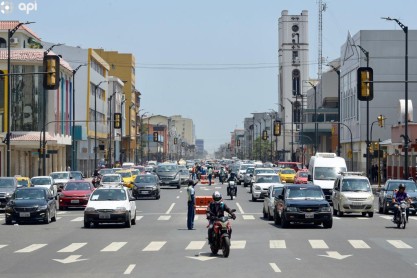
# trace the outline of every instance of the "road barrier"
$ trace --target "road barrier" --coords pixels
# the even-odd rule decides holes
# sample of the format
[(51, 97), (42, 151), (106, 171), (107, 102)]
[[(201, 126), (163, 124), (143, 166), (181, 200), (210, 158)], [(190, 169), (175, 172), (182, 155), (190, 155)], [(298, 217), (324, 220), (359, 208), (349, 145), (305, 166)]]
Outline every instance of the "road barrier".
[(210, 196), (196, 196), (195, 199), (195, 208), (196, 214), (205, 214), (206, 212), (207, 207), (210, 203), (212, 201), (212, 197)]
[(209, 184), (209, 182), (207, 178), (207, 175), (201, 175), (200, 182), (202, 184)]

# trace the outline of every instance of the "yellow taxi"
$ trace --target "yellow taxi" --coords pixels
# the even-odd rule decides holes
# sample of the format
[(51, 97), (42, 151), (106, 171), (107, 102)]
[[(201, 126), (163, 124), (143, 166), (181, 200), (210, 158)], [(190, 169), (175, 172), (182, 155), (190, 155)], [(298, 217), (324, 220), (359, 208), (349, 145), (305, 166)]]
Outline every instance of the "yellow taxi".
[(120, 171), (116, 171), (116, 173), (121, 175), (123, 182), (125, 187), (131, 188), (133, 187), (133, 183), (135, 178), (131, 170), (118, 170)]
[(285, 181), (287, 183), (294, 183), (295, 178), (296, 174), (296, 171), (294, 169), (288, 168), (283, 168), (279, 173), (279, 174), (281, 181)]
[(132, 173), (133, 179), (133, 181), (136, 177), (136, 176), (140, 174), (140, 170), (139, 169), (135, 169), (133, 168), (131, 169), (130, 169)]
[(16, 176), (16, 177), (18, 184), (19, 187), (31, 187), (31, 185), (29, 177)]

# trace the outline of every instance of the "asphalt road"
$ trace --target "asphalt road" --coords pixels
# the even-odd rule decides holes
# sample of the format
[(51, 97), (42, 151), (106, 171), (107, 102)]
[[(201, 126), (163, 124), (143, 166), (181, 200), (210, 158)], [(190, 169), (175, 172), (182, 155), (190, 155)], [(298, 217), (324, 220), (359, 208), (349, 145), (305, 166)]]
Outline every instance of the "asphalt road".
[[(375, 213), (373, 219), (359, 215), (349, 215), (341, 218), (335, 217), (332, 229), (325, 229), (320, 226), (293, 226), (288, 229), (283, 229), (262, 218), (262, 201), (252, 202), (249, 194), (243, 186), (238, 186), (238, 197), (234, 200), (224, 200), (230, 207), (237, 209), (237, 218), (233, 223), (232, 248), (229, 258), (223, 258), (220, 251), (218, 256), (212, 256), (207, 242), (206, 220), (204, 215), (199, 215), (195, 222), (195, 230), (188, 230), (186, 226), (186, 189), (163, 188), (160, 200), (137, 200), (137, 224), (128, 229), (118, 225), (101, 225), (97, 228), (83, 229), (83, 210), (60, 211), (57, 222), (46, 225), (42, 224), (4, 225), (4, 215), (0, 215), (0, 277), (119, 277), (123, 276), (144, 277), (205, 277), (209, 276), (252, 277), (282, 276), (289, 277), (414, 277), (417, 267), (417, 217), (411, 217), (405, 230), (397, 229), (390, 220), (391, 216)], [(198, 184), (196, 188), (197, 195), (210, 196), (216, 189), (225, 194), (226, 185), (215, 184), (211, 186)]]

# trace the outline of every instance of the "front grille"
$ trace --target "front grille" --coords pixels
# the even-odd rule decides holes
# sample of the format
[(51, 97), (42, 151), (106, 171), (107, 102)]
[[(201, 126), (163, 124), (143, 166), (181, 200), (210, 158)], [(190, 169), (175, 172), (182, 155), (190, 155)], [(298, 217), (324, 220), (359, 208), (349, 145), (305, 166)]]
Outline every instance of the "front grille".
[(13, 209), (17, 212), (35, 212), (37, 209), (37, 207), (17, 207)]
[(365, 209), (366, 205), (350, 205), (350, 208), (353, 209)]
[(115, 210), (109, 209), (100, 209), (98, 210), (97, 211), (97, 212), (102, 213), (111, 213)]
[(350, 201), (362, 202), (367, 200), (367, 198), (348, 198), (349, 202)]
[(317, 207), (301, 207), (300, 206), (299, 211), (304, 212), (318, 212), (319, 210), (319, 208)]

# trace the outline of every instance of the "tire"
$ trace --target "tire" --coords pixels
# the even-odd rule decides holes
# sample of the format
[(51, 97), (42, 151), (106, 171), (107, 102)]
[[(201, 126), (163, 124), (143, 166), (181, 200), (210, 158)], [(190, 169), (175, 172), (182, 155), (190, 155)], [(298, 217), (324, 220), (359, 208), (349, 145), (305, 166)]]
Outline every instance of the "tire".
[(362, 212), (362, 216), (364, 217), (368, 214), (366, 212)]
[(281, 228), (288, 228), (289, 226), (289, 221), (285, 220), (285, 216), (281, 216)]
[(383, 212), (384, 214), (388, 214), (389, 211), (387, 206), (386, 205), (384, 201), (383, 206)]
[(180, 189), (181, 188), (181, 184), (180, 183), (177, 185), (177, 189)]
[(383, 212), (383, 208), (380, 204), (380, 201), (378, 201), (378, 211), (381, 215)]
[(11, 219), (7, 219), (6, 217), (5, 222), (6, 225), (11, 225), (12, 224), (12, 220)]
[(52, 218), (51, 216), (51, 222), (56, 222), (57, 218), (56, 220), (56, 213), (57, 213), (55, 208), (54, 213)]
[(45, 224), (49, 224), (50, 222), (50, 214), (48, 210), (46, 210), (46, 214), (44, 219), (43, 222)]
[(414, 216), (414, 214), (415, 216), (417, 212), (415, 211), (414, 211), (410, 214)]
[(230, 238), (226, 236), (224, 238), (223, 236), (222, 252), (224, 257), (227, 258), (229, 256), (230, 252)]
[(268, 220), (271, 221), (272, 221), (274, 217), (270, 214), (270, 213), (268, 209)]
[(87, 228), (85, 229), (90, 228), (90, 225), (91, 223), (85, 220), (84, 221), (84, 228)]
[(213, 244), (214, 245), (210, 245), (210, 247), (212, 254), (217, 255), (218, 251), (218, 247)]
[(340, 207), (338, 211), (338, 216), (341, 217), (345, 214), (341, 211), (340, 212)]
[(252, 194), (252, 202), (256, 202), (257, 200)]
[(66, 210), (66, 208), (64, 207), (59, 206), (59, 210), (62, 211)]
[(280, 219), (277, 211), (274, 211), (274, 224), (279, 225), (280, 223)]
[(323, 227), (327, 229), (332, 228), (332, 224), (333, 222), (334, 221), (331, 220), (323, 222)]
[(159, 194), (154, 198), (157, 200), (161, 199), (160, 198), (160, 194)]
[(127, 228), (131, 228), (131, 224), (132, 226), (131, 221), (131, 216), (129, 212), (127, 221), (125, 221), (125, 227)]
[(131, 219), (131, 225), (136, 225), (136, 212), (135, 210), (135, 214), (133, 219)]
[(374, 214), (373, 212), (369, 212), (368, 215), (371, 219), (372, 218)]
[(334, 206), (333, 208), (333, 215), (336, 216), (337, 214), (337, 210)]

